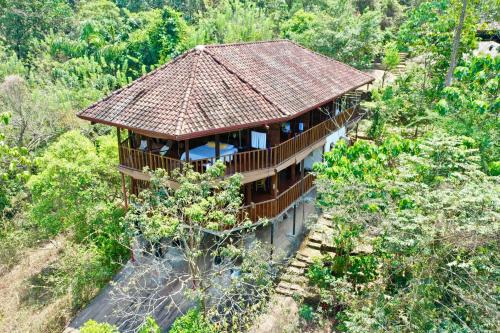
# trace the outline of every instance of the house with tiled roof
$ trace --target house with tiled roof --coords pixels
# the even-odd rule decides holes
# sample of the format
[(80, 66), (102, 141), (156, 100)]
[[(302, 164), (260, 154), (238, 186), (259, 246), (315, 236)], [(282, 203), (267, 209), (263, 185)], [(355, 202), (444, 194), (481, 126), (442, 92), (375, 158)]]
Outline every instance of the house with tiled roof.
[(371, 83), (374, 78), (351, 67), (286, 40), (277, 41), (199, 46), (187, 52), (78, 113), (78, 117), (92, 122), (117, 127), (120, 162), (118, 167), (125, 185), (126, 177), (130, 178), (130, 190), (123, 186), (125, 199), (128, 192), (137, 193), (148, 184), (149, 177), (142, 169), (147, 166), (151, 169), (161, 168), (169, 172), (189, 162), (196, 171), (203, 172), (218, 160), (225, 162), (227, 174), (241, 173), (248, 216), (255, 221), (260, 217), (275, 218), (313, 187), (312, 176), (308, 174), (313, 163), (322, 159), (322, 155), (339, 138), (346, 135), (347, 128), (360, 116), (358, 107), (359, 97), (358, 89)]

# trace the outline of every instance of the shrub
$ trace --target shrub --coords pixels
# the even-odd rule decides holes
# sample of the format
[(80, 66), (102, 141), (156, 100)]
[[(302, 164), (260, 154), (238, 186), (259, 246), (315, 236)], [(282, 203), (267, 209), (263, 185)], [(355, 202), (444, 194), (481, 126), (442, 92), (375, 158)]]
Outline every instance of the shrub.
[(199, 310), (195, 308), (190, 310), (182, 316), (177, 318), (171, 328), (169, 333), (215, 333), (216, 331), (214, 327), (204, 318)]
[(93, 320), (88, 320), (80, 329), (80, 333), (119, 333), (118, 329), (114, 326), (110, 324), (106, 323), (99, 323)]

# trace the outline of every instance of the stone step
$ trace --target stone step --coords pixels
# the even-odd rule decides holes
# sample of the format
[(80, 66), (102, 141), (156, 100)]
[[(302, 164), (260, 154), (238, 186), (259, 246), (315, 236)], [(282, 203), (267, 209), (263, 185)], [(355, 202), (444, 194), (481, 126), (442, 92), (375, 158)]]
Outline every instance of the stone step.
[(312, 264), (313, 260), (307, 257), (301, 255), (297, 255), (296, 258), (299, 261), (304, 263), (306, 267), (310, 264)]
[(321, 243), (323, 240), (322, 233), (316, 232), (312, 232), (308, 239), (308, 242), (311, 243)]
[(314, 249), (309, 248), (307, 247), (303, 247), (305, 248), (301, 248), (297, 253), (299, 255), (310, 257), (321, 257), (321, 251)]
[(321, 250), (322, 248), (322, 247), (321, 243), (311, 242), (310, 241), (307, 245), (307, 247), (318, 250)]
[(281, 295), (293, 297), (299, 293), (297, 293), (287, 289), (282, 288), (278, 286), (275, 290), (276, 290), (277, 293)]
[(301, 269), (302, 269), (306, 268), (307, 264), (305, 262), (297, 260), (298, 259), (294, 259), (290, 264), (291, 267), (295, 267)]
[(294, 283), (287, 282), (282, 280), (278, 285), (279, 288), (291, 290), (291, 291), (302, 292), (304, 291), (304, 287), (298, 284)]
[(285, 274), (294, 274), (300, 276), (304, 274), (305, 270), (306, 269), (300, 268), (298, 268), (293, 266), (289, 266), (285, 272)]
[(300, 285), (300, 286), (307, 285), (308, 281), (308, 280), (305, 276), (301, 275), (289, 274), (285, 274), (281, 277), (281, 281), (293, 284)]

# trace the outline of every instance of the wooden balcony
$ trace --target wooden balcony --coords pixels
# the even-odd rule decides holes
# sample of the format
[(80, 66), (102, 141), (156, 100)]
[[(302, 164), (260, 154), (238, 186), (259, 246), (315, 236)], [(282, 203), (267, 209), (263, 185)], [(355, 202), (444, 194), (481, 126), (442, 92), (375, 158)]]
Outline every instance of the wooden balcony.
[[(280, 170), (296, 162), (296, 159), (300, 160), (304, 158), (313, 150), (321, 146), (325, 139), (329, 134), (345, 124), (354, 116), (354, 109), (349, 109), (334, 117), (322, 122), (278, 145), (267, 149), (254, 150), (227, 155), (223, 155), (218, 158), (226, 163), (226, 175), (238, 173), (246, 174), (247, 179), (243, 182), (248, 182), (261, 178), (266, 170), (270, 172), (269, 175), (276, 170)], [(161, 168), (169, 172), (181, 167), (188, 162), (177, 159), (163, 156), (150, 152), (146, 152), (138, 149), (130, 148), (126, 140), (119, 145), (120, 167), (123, 169), (134, 170), (136, 176), (147, 166), (152, 170)], [(215, 163), (216, 159), (215, 158), (195, 160), (189, 162), (197, 172), (204, 172), (207, 167)], [(258, 176), (249, 176), (249, 174), (259, 172)], [(148, 176), (144, 175), (142, 179), (146, 181)]]
[(279, 215), (286, 210), (297, 200), (303, 195), (307, 193), (313, 186), (314, 176), (311, 174), (307, 174), (304, 178), (298, 181), (280, 194), (275, 198), (252, 204), (242, 207), (242, 214), (247, 214), (247, 216), (252, 222), (256, 222), (262, 218), (273, 218)]

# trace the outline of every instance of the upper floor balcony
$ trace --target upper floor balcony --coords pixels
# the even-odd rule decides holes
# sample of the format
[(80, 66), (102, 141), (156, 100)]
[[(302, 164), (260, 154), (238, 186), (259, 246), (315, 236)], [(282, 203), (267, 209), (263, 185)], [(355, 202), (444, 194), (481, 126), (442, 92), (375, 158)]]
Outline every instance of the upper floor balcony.
[(182, 168), (185, 163), (190, 163), (195, 171), (203, 172), (218, 160), (225, 162), (227, 175), (238, 173), (243, 174), (243, 184), (269, 176), (302, 160), (314, 150), (325, 144), (325, 139), (329, 134), (343, 126), (358, 115), (356, 108), (352, 107), (335, 116), (329, 117), (305, 130), (278, 144), (265, 149), (255, 149), (228, 154), (222, 154), (218, 157), (185, 160), (185, 154), (180, 158), (162, 156), (160, 149), (152, 150), (132, 148), (128, 138), (119, 143), (120, 170), (138, 179), (149, 180), (148, 176), (141, 171), (148, 166), (150, 170), (163, 169), (170, 172), (177, 168)]

